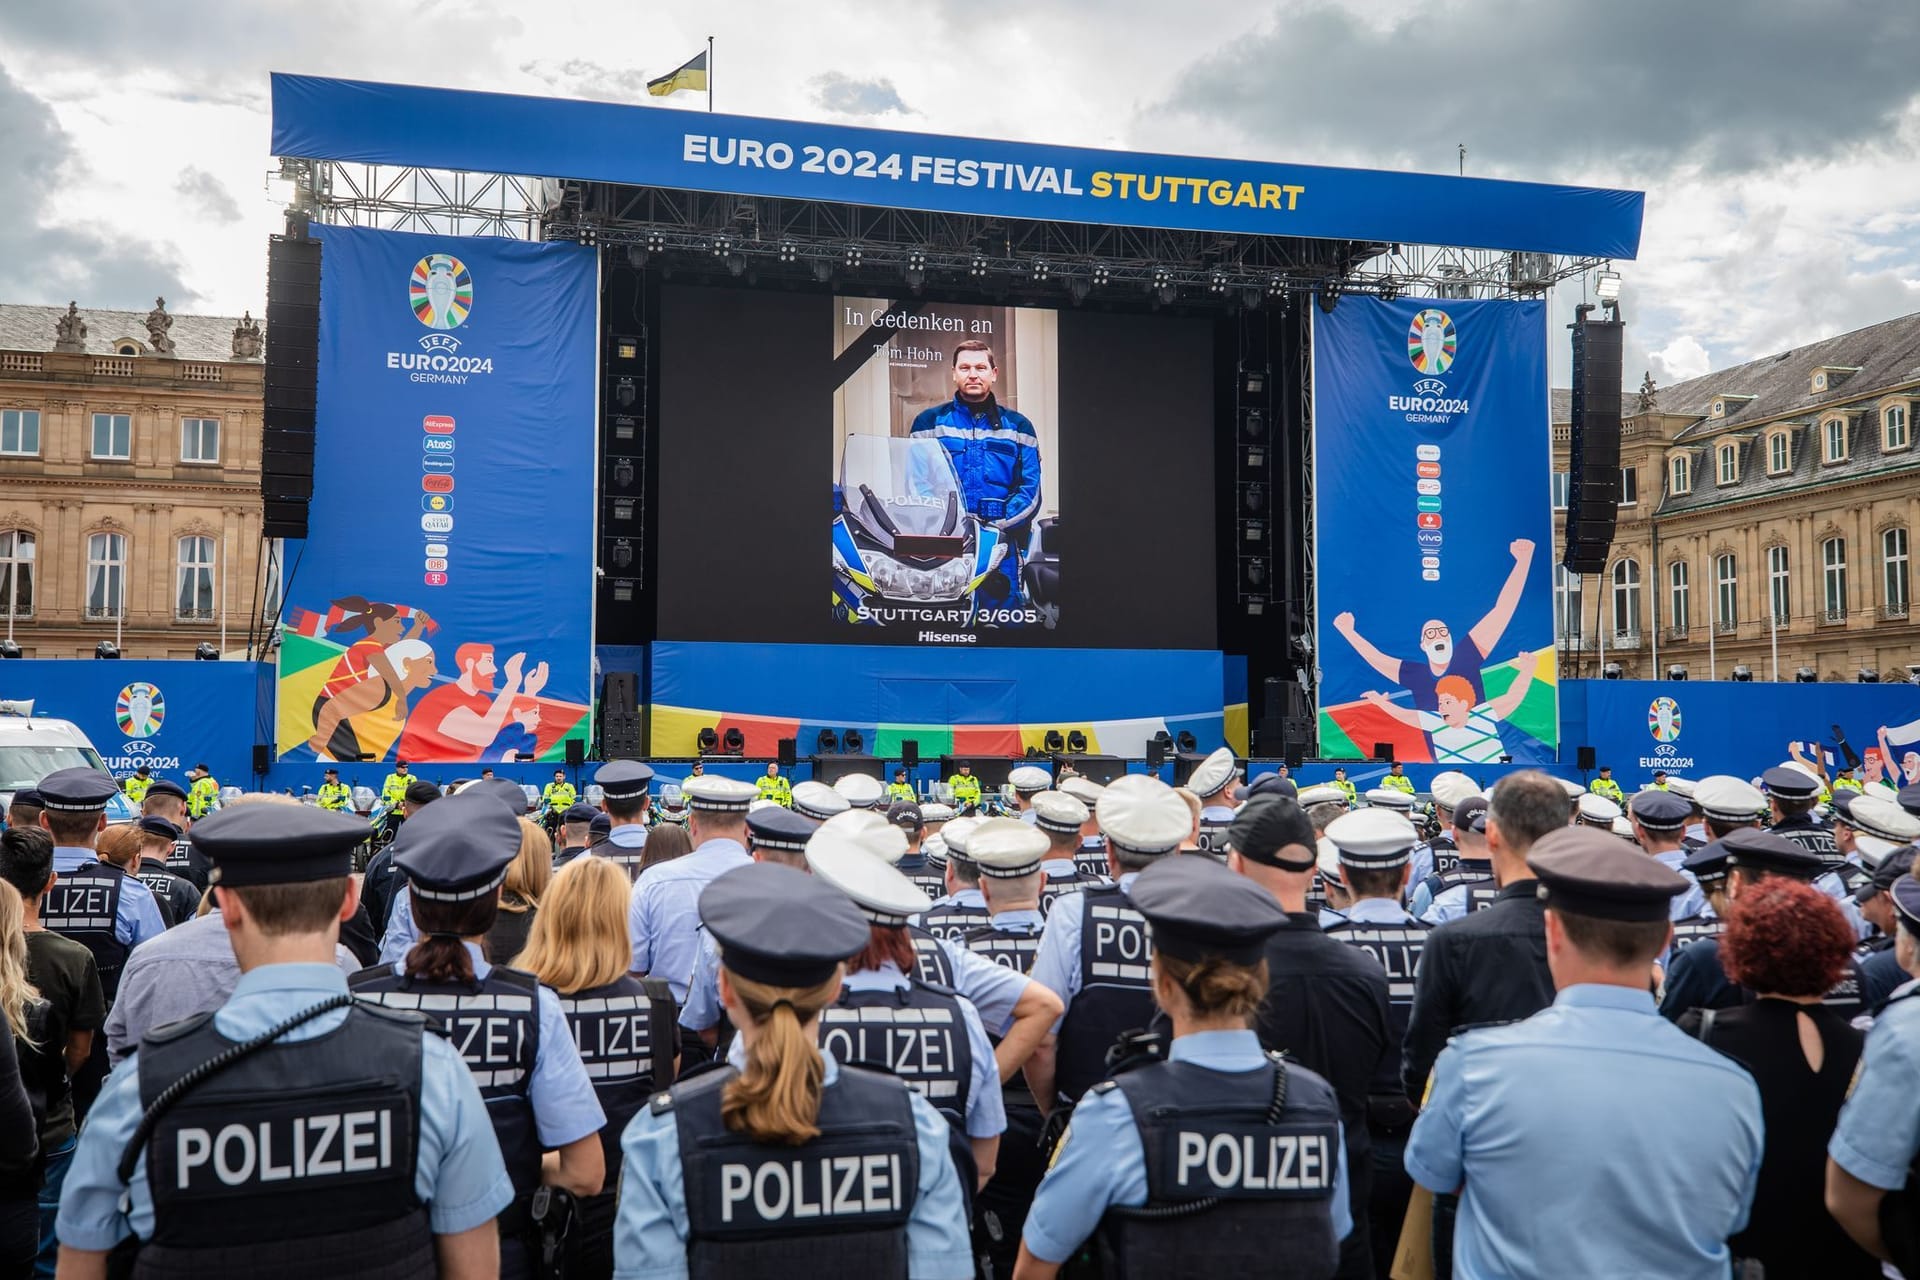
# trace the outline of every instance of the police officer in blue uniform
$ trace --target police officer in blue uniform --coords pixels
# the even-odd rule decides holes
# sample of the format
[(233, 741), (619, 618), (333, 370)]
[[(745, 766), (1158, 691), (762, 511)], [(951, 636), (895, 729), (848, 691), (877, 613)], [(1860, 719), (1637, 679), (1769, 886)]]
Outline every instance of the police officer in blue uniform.
[[(552, 1219), (535, 1220), (554, 1187), (580, 1200), (602, 1191), (605, 1169), (598, 1133), (607, 1121), (555, 994), (529, 974), (486, 962), (480, 944), (495, 921), (501, 884), (521, 841), (517, 817), (499, 796), (477, 787), (434, 803), (403, 824), (393, 846), (424, 938), (399, 961), (362, 970), (348, 981), (356, 996), (393, 1009), (427, 1012), (447, 1033), (480, 1086), (513, 1187), (514, 1200), (500, 1216), (501, 1276), (528, 1277), (541, 1248), (541, 1232), (555, 1230)], [(546, 1152), (557, 1153), (554, 1165), (542, 1167)]]
[(137, 825), (142, 833), (141, 855), (135, 869), (136, 876), (156, 898), (170, 928), (195, 918), (202, 895), (188, 880), (167, 870), (167, 861), (175, 843), (186, 835), (182, 828), (165, 818), (150, 816), (138, 819)]
[(1463, 798), (1453, 810), (1452, 840), (1455, 865), (1448, 871), (1436, 871), (1415, 886), (1409, 901), (1409, 910), (1427, 924), (1438, 925), (1492, 905), (1499, 889), (1487, 840), (1487, 799), (1477, 795)]
[(906, 852), (895, 866), (911, 881), (932, 899), (945, 895), (945, 868), (932, 865), (925, 856), (924, 843), (927, 832), (919, 803), (909, 800), (897, 800), (886, 809), (887, 821), (900, 830), (907, 843)]
[[(1741, 828), (1699, 850), (1688, 859), (1685, 867), (1704, 879), (1714, 876), (1719, 864), (1725, 864), (1724, 901), (1736, 901), (1743, 888), (1769, 875), (1781, 875), (1811, 883), (1818, 871), (1820, 859), (1796, 843), (1770, 832)], [(1742, 990), (1728, 978), (1721, 963), (1717, 935), (1698, 939), (1671, 957), (1659, 1009), (1669, 1020), (1677, 1020), (1690, 1009), (1726, 1008), (1744, 1001)]]
[(1066, 1013), (1054, 1029), (1058, 1039), (1054, 1060), (1030, 1066), (1026, 1075), (1040, 1109), (1051, 1112), (1057, 1101), (1073, 1102), (1106, 1077), (1106, 1054), (1122, 1034), (1146, 1028), (1155, 1014), (1148, 970), (1148, 927), (1131, 903), (1130, 888), (1146, 868), (1178, 849), (1193, 829), (1190, 811), (1173, 789), (1145, 775), (1129, 775), (1105, 789), (1098, 802), (1097, 815), (1108, 842), (1107, 854), (1114, 883), (1063, 896), (1055, 902), (1030, 972), (1033, 979), (1060, 996)]
[(198, 892), (204, 893), (209, 883), (209, 866), (204, 856), (195, 850), (184, 834), (191, 824), (188, 814), (188, 797), (186, 788), (168, 779), (156, 778), (148, 788), (141, 805), (142, 815), (163, 817), (182, 828), (183, 834), (175, 843), (166, 861), (167, 871), (188, 880)]
[(1908, 845), (1887, 855), (1875, 869), (1869, 883), (1858, 892), (1857, 903), (1864, 916), (1883, 932), (1861, 948), (1859, 969), (1862, 1003), (1868, 1013), (1876, 1017), (1895, 992), (1911, 979), (1899, 962), (1897, 916), (1893, 908), (1891, 888), (1912, 870), (1917, 850)]
[(1232, 822), (1235, 811), (1231, 802), (1230, 790), (1237, 772), (1236, 759), (1230, 749), (1223, 747), (1213, 752), (1192, 769), (1184, 785), (1200, 799), (1202, 806), (1199, 817), (1199, 846), (1202, 851), (1215, 852), (1217, 843), (1223, 843), (1224, 830)]
[[(577, 857), (586, 853), (597, 841), (591, 832), (595, 817), (604, 817), (600, 810), (583, 801), (576, 801), (563, 812), (559, 831), (560, 845), (554, 853), (553, 868), (556, 873)], [(612, 831), (610, 824), (600, 840)]]
[(1436, 874), (1453, 870), (1459, 862), (1458, 844), (1453, 832), (1457, 810), (1465, 801), (1480, 795), (1479, 787), (1470, 776), (1456, 770), (1447, 770), (1436, 774), (1429, 784), (1438, 831), (1427, 843), (1432, 854)]
[[(1725, 1277), (1730, 1273), (1726, 1240), (1746, 1223), (1764, 1146), (1759, 1092), (1745, 1069), (1658, 1018), (1648, 990), (1649, 967), (1670, 942), (1670, 900), (1688, 887), (1684, 878), (1607, 833), (1577, 828), (1547, 833), (1532, 844), (1528, 857), (1545, 909), (1548, 957), (1557, 994), (1551, 1007), (1519, 1023), (1456, 1034), (1434, 1065), (1432, 1089), (1407, 1145), (1406, 1168), (1421, 1186), (1460, 1197), (1452, 1248), (1453, 1274), (1465, 1277), (1551, 1275)], [(1543, 1206), (1559, 1206), (1549, 1225), (1541, 1221)]]
[(1097, 817), (1097, 806), (1105, 791), (1104, 787), (1080, 775), (1062, 777), (1057, 784), (1057, 789), (1080, 801), (1089, 811), (1089, 819), (1083, 827), (1080, 849), (1074, 856), (1082, 871), (1097, 876), (1107, 876), (1110, 870), (1106, 854), (1106, 839)]
[(190, 837), (206, 859), (242, 976), (222, 1008), (150, 1031), (107, 1083), (80, 1137), (60, 1207), (61, 1275), (92, 1278), (107, 1275), (108, 1250), (138, 1250), (131, 1274), (153, 1276), (399, 1279), (422, 1275), (478, 1277), (498, 1273), (497, 1215), (512, 1201), (512, 1189), (480, 1095), (458, 1052), (419, 1016), (354, 1002), (333, 959), (338, 927), (356, 905), (351, 853), (365, 838), (364, 820), (312, 807), (257, 805), (227, 808), (195, 824)]
[(829, 785), (816, 781), (808, 780), (794, 785), (792, 792), (792, 809), (819, 824), (851, 809), (851, 804), (846, 796)]
[(946, 862), (945, 876), (946, 894), (933, 900), (927, 910), (914, 917), (914, 925), (944, 940), (959, 941), (969, 931), (986, 923), (989, 915), (979, 884), (979, 872), (967, 854), (969, 834), (984, 820), (962, 816), (947, 823), (940, 836)]
[(950, 1127), (930, 1103), (893, 1076), (843, 1065), (818, 1047), (820, 1015), (838, 998), (845, 961), (871, 944), (870, 923), (846, 896), (813, 876), (776, 864), (752, 864), (720, 875), (698, 897), (699, 918), (722, 954), (721, 993), (730, 1018), (739, 1029), (744, 1063), (681, 1081), (638, 1115), (626, 1130), (615, 1247), (618, 1275), (689, 1276), (694, 1280), (776, 1280), (812, 1275), (903, 1276), (964, 1280), (974, 1274), (963, 1186), (948, 1154)]
[(1043, 915), (1050, 912), (1055, 901), (1064, 894), (1108, 883), (1107, 876), (1084, 870), (1076, 860), (1082, 830), (1091, 815), (1083, 802), (1061, 791), (1045, 791), (1035, 796), (1026, 813), (1037, 830), (1047, 837), (1049, 844), (1043, 863), (1045, 877), (1040, 896), (1040, 909)]
[(637, 880), (647, 833), (646, 820), (649, 804), (649, 792), (654, 773), (646, 764), (630, 760), (616, 760), (604, 764), (596, 771), (594, 781), (602, 790), (602, 808), (609, 818), (609, 831), (605, 838), (589, 845), (588, 852), (593, 855), (608, 858), (622, 867), (631, 882)]
[(629, 910), (633, 973), (653, 974), (668, 982), (676, 1000), (684, 1003), (696, 957), (698, 922), (695, 906), (700, 891), (719, 874), (751, 862), (744, 844), (747, 812), (756, 795), (754, 786), (731, 778), (703, 775), (688, 778), (682, 787), (690, 807), (690, 834), (695, 847), (691, 853), (660, 865), (634, 885)]
[[(1364, 795), (1369, 807), (1383, 808), (1400, 814), (1410, 821), (1414, 821), (1415, 797), (1411, 791), (1388, 786), (1369, 789)], [(1419, 885), (1436, 871), (1433, 852), (1425, 841), (1417, 843), (1410, 858), (1410, 883)]]
[(1632, 826), (1636, 840), (1643, 852), (1689, 880), (1687, 891), (1675, 897), (1671, 906), (1672, 919), (1676, 922), (1697, 917), (1707, 910), (1705, 895), (1685, 868), (1687, 853), (1682, 844), (1692, 808), (1689, 801), (1673, 792), (1648, 789), (1635, 794), (1627, 804), (1627, 816)]
[(1277, 1274), (1321, 1280), (1336, 1273), (1340, 1242), (1351, 1230), (1340, 1114), (1330, 1085), (1312, 1072), (1265, 1051), (1246, 1023), (1266, 991), (1263, 944), (1288, 921), (1271, 895), (1209, 859), (1177, 856), (1150, 867), (1130, 881), (1131, 903), (1151, 928), (1151, 990), (1171, 1021), (1173, 1038), (1164, 1058), (1104, 1079), (1080, 1102), (1026, 1220), (1017, 1276), (1047, 1280), (1078, 1254), (1092, 1253), (1108, 1277)]

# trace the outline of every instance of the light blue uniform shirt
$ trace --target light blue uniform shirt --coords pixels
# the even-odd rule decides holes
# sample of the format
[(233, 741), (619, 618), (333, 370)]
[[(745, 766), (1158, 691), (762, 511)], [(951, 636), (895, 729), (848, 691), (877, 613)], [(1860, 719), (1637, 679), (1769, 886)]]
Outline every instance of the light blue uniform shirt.
[[(1148, 1202), (1148, 1184), (1144, 1148), (1129, 1104), (1118, 1088), (1100, 1093), (1089, 1092), (1074, 1109), (1069, 1129), (1036, 1193), (1023, 1230), (1023, 1243), (1038, 1259), (1063, 1263), (1092, 1235), (1109, 1206), (1138, 1207)], [(1171, 1041), (1168, 1059), (1235, 1074), (1266, 1068), (1270, 1062), (1252, 1030), (1196, 1032)], [(1344, 1239), (1352, 1230), (1345, 1159), (1336, 1161), (1336, 1176), (1329, 1207), (1336, 1239)], [(1345, 1151), (1343, 1132), (1338, 1150)]]
[(1888, 1005), (1868, 1033), (1856, 1083), (1841, 1111), (1827, 1151), (1833, 1161), (1852, 1176), (1873, 1187), (1891, 1191), (1905, 1186), (1915, 1153), (1920, 1150), (1920, 1108), (1914, 1104), (1914, 1085), (1920, 1078), (1920, 997), (1913, 994), (1913, 982), (1898, 989), (1907, 994)]
[[(615, 1275), (620, 1280), (680, 1280), (687, 1276), (686, 1241), (688, 1214), (676, 1121), (672, 1112), (656, 1116), (650, 1107), (642, 1109), (629, 1124), (622, 1139), (623, 1164), (617, 1218), (614, 1225)], [(964, 1211), (965, 1195), (950, 1157), (950, 1125), (925, 1099), (908, 1091), (918, 1147), (919, 1184), (907, 1227), (910, 1275), (917, 1280), (969, 1280), (974, 1274), (968, 1223)], [(838, 1078), (839, 1064), (830, 1056), (825, 1057), (824, 1084), (830, 1088)], [(805, 1147), (794, 1148), (796, 1156), (804, 1155)]]
[[(151, 891), (129, 870), (124, 875), (116, 911), (114, 936), (117, 941), (130, 948), (163, 935), (166, 930), (164, 919)], [(62, 875), (101, 864), (101, 860), (93, 849), (68, 846), (56, 846), (53, 857), (53, 870)]]
[(1700, 888), (1694, 874), (1683, 869), (1688, 854), (1684, 849), (1657, 852), (1651, 855), (1664, 866), (1682, 875), (1688, 882), (1688, 888), (1673, 899), (1670, 911), (1670, 921), (1679, 921), (1701, 915), (1712, 915), (1705, 894)]
[(696, 960), (698, 920), (697, 900), (707, 884), (722, 873), (752, 863), (745, 847), (730, 838), (708, 840), (690, 854), (653, 867), (636, 882), (631, 892), (628, 916), (632, 972), (666, 980), (677, 1003), (686, 1000)]
[[(1397, 902), (1383, 898), (1365, 898), (1354, 901), (1344, 914), (1337, 915), (1334, 923), (1400, 925), (1413, 922), (1414, 917)], [(1323, 912), (1323, 928), (1327, 927), (1324, 917), (1327, 913)]]
[[(1080, 990), (1081, 970), (1081, 933), (1083, 893), (1065, 893), (1056, 898), (1028, 977), (1058, 994), (1067, 1010)], [(1140, 872), (1127, 872), (1117, 882), (1122, 891), (1128, 891)], [(1052, 1031), (1057, 1034), (1065, 1016), (1065, 1012), (1053, 1025)]]
[(935, 899), (927, 913), (910, 917), (910, 922), (917, 925), (923, 925), (924, 915), (954, 906), (976, 908), (985, 911), (985, 901), (982, 893), (977, 887), (961, 888), (954, 893)]
[[(537, 1133), (543, 1147), (552, 1150), (600, 1131), (607, 1121), (555, 993), (543, 984), (537, 988), (539, 1042), (534, 1068), (528, 1084), (528, 1095), (534, 1114)], [(476, 944), (465, 942), (476, 980), (484, 980), (492, 968)], [(391, 966), (396, 974), (402, 973), (402, 964), (397, 961)]]
[(391, 965), (401, 962), (421, 936), (413, 921), (410, 886), (403, 880), (396, 890), (389, 914), (388, 924), (382, 938), (379, 957), (380, 963)]
[(685, 998), (680, 1002), (679, 1025), (693, 1031), (705, 1031), (718, 1025), (722, 1011), (718, 990), (719, 955), (713, 936), (702, 926), (699, 930), (694, 964)]
[[(1410, 904), (1412, 913), (1423, 922), (1436, 925), (1461, 918), (1468, 914), (1467, 897), (1468, 882), (1451, 886), (1436, 895), (1428, 896), (1424, 880), (1417, 886)], [(1493, 875), (1491, 862), (1464, 864), (1476, 870), (1485, 869), (1484, 879), (1491, 880)]]
[(1431, 846), (1425, 842), (1418, 842), (1411, 849), (1409, 859), (1409, 883), (1417, 885), (1422, 883), (1435, 872), (1435, 861)]
[(1814, 886), (1833, 899), (1841, 909), (1857, 939), (1863, 941), (1874, 933), (1875, 929), (1864, 917), (1853, 895), (1837, 871), (1821, 873), (1814, 881)]
[(1461, 1192), (1454, 1246), (1454, 1275), (1461, 1280), (1537, 1277), (1573, 1271), (1588, 1277), (1660, 1277), (1664, 1280), (1726, 1280), (1731, 1262), (1725, 1240), (1746, 1226), (1765, 1143), (1758, 1088), (1744, 1069), (1661, 1019), (1647, 991), (1584, 983), (1561, 989), (1553, 1005), (1520, 1023), (1457, 1034), (1436, 1061), (1432, 1094), (1410, 1133), (1403, 1162), (1411, 1178), (1437, 1193)]
[[(971, 1068), (968, 1105), (963, 1128), (969, 1138), (999, 1137), (1006, 1129), (1004, 1102), (991, 1041), (986, 1036), (979, 1014), (968, 999), (958, 1001), (965, 1025), (970, 1048)], [(888, 960), (878, 969), (846, 973), (844, 989), (850, 992), (905, 990), (910, 982), (898, 967)], [(744, 1038), (736, 1037), (729, 1046), (727, 1061), (734, 1068), (743, 1069), (746, 1063)]]
[[(513, 1193), (483, 1100), (461, 1058), (441, 1036), (424, 1033), (415, 1192), (428, 1207), (431, 1231), (445, 1236), (483, 1225), (512, 1203)], [(142, 1116), (136, 1052), (109, 1075), (84, 1127), (65, 1184), (56, 1225), (60, 1242), (84, 1250), (108, 1250), (132, 1232), (145, 1240), (153, 1235), (155, 1219), (143, 1152), (129, 1185), (119, 1181), (116, 1167)], [(241, 976), (230, 1000), (215, 1014), (214, 1027), (230, 1040), (245, 1041), (304, 1009), (347, 991), (345, 975), (335, 966), (291, 962), (260, 967)], [(284, 1042), (304, 1041), (336, 1030), (347, 1016), (344, 1009), (323, 1014), (285, 1033)]]

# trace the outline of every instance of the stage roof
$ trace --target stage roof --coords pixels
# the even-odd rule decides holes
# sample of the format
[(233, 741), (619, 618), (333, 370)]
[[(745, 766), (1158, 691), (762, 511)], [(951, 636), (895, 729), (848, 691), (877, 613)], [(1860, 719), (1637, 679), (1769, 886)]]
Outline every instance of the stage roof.
[(904, 132), (628, 105), (417, 87), (274, 73), (272, 149), (274, 156), (518, 175), (1016, 219), (1247, 235), (1419, 244), (1627, 259), (1637, 256), (1645, 198), (1640, 192), (1409, 173), (1124, 152)]

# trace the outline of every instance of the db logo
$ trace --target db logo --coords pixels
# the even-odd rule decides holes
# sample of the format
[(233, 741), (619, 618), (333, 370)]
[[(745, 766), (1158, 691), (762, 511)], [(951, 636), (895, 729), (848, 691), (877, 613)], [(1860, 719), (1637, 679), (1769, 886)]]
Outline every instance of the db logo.
[(1417, 476), (1421, 478), (1438, 478), (1441, 474), (1441, 466), (1436, 462), (1420, 462), (1416, 468)]
[(447, 585), (448, 575), (444, 572), (429, 572), (424, 575), (425, 585), (435, 587)]
[(443, 558), (430, 558), (425, 561), (425, 567), (428, 571), (433, 572), (444, 573), (447, 567), (447, 560)]
[(455, 420), (452, 416), (444, 415), (426, 415), (422, 421), (423, 428), (428, 434), (439, 435), (449, 435), (455, 431)]
[(1422, 529), (1439, 529), (1442, 525), (1442, 519), (1439, 513), (1420, 513), (1417, 517), (1418, 527)]
[(427, 474), (422, 477), (421, 485), (425, 492), (442, 494), (452, 492), (455, 484), (453, 476), (446, 474)]

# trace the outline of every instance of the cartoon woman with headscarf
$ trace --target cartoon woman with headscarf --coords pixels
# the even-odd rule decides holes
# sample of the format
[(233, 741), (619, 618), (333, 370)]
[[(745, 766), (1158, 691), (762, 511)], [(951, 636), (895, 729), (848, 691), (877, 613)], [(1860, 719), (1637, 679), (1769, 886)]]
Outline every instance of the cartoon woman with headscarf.
[(415, 610), (410, 631), (396, 605), (371, 602), (353, 595), (330, 603), (348, 614), (334, 630), (337, 634), (365, 631), (365, 637), (352, 643), (337, 661), (313, 706), (315, 729), (307, 744), (320, 758), (335, 758), (328, 748), (337, 728), (350, 718), (381, 706), (403, 688), (403, 681), (388, 654), (389, 647), (404, 640), (416, 640), (433, 620), (423, 611)]

